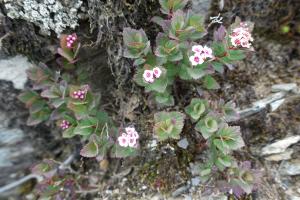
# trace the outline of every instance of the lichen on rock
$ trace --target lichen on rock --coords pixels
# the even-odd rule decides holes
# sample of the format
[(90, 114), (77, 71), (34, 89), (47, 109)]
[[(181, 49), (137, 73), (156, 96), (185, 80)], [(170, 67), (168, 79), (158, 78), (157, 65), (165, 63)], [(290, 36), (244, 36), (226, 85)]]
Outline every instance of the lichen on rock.
[(7, 10), (7, 16), (13, 19), (23, 19), (33, 23), (41, 28), (40, 32), (45, 35), (50, 35), (52, 29), (58, 36), (68, 27), (74, 29), (78, 25), (79, 13), (83, 2), (80, 0), (74, 0), (64, 4), (59, 1), (55, 0), (44, 0), (40, 1), (36, 0), (4, 0), (4, 5)]

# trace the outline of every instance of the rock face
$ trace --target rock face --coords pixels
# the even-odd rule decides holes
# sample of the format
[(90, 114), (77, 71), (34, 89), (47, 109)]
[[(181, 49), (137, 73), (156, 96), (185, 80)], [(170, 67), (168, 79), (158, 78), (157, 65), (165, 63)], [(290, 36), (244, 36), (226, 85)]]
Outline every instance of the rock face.
[(23, 19), (27, 21), (31, 22), (41, 28), (41, 33), (48, 35), (50, 35), (52, 29), (55, 33), (59, 35), (68, 27), (74, 29), (78, 25), (79, 13), (78, 13), (82, 5), (82, 0), (67, 1), (47, 0), (38, 1), (36, 0), (22, 0), (24, 1), (16, 0), (18, 1), (12, 0), (5, 0), (4, 5), (8, 12), (7, 16), (13, 19)]
[(15, 88), (18, 89), (24, 89), (24, 86), (27, 80), (26, 70), (34, 65), (33, 64), (29, 62), (27, 58), (19, 55), (14, 57), (7, 59), (0, 60), (0, 80), (12, 81)]

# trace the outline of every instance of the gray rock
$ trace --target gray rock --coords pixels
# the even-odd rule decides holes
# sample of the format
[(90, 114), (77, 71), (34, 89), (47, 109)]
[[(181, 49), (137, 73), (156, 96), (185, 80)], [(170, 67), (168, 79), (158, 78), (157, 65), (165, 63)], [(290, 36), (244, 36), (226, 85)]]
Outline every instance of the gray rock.
[(271, 89), (273, 93), (274, 92), (278, 92), (282, 91), (286, 92), (297, 91), (298, 89), (297, 84), (295, 83), (287, 83), (285, 84), (279, 84), (273, 85)]
[(290, 175), (288, 176), (300, 175), (300, 160), (298, 159), (295, 160), (282, 162), (279, 168), (279, 171), (281, 175)]
[(78, 21), (79, 17), (78, 13), (82, 5), (82, 0), (74, 0), (66, 3), (65, 5), (59, 1), (55, 0), (24, 0), (20, 1), (10, 0), (5, 0), (4, 5), (8, 12), (7, 16), (13, 19), (23, 19), (29, 22), (33, 23), (41, 28), (41, 33), (46, 35), (50, 35), (51, 29), (59, 35), (68, 27), (74, 29), (78, 25)]
[(0, 60), (0, 79), (8, 81), (12, 81), (16, 89), (23, 89), (27, 79), (26, 71), (28, 68), (33, 66), (33, 64), (29, 62), (27, 58), (23, 56), (18, 55), (16, 56), (8, 59), (2, 60)]
[(275, 101), (270, 104), (271, 108), (271, 111), (274, 111), (278, 109), (285, 101), (285, 99), (281, 99), (276, 101)]
[(198, 186), (199, 185), (201, 181), (199, 176), (195, 177), (191, 179), (192, 186)]
[(294, 152), (293, 149), (287, 149), (285, 152), (277, 154), (271, 155), (265, 158), (266, 160), (271, 161), (278, 161), (287, 160), (291, 159), (291, 156), (293, 153)]
[(180, 140), (177, 144), (178, 146), (184, 149), (188, 149), (187, 148), (189, 144), (188, 140), (186, 139), (188, 138), (184, 138)]
[(267, 105), (272, 103), (276, 101), (284, 98), (286, 94), (285, 92), (279, 92), (277, 93), (271, 94), (271, 95), (261, 100), (254, 102), (253, 105), (258, 108), (265, 108), (266, 106)]
[(268, 155), (272, 154), (283, 153), (287, 148), (293, 144), (294, 144), (300, 141), (300, 136), (292, 136), (283, 139), (271, 144), (266, 146), (262, 148), (262, 150), (261, 154), (264, 155)]

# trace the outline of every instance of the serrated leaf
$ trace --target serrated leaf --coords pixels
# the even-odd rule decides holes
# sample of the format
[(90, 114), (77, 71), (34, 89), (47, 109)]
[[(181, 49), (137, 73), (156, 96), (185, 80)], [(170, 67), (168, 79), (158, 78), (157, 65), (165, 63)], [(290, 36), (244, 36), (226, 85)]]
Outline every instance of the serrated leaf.
[(207, 102), (203, 100), (195, 98), (194, 97), (191, 101), (191, 103), (185, 108), (185, 112), (195, 121), (199, 119), (204, 113), (206, 109)]
[(231, 160), (229, 156), (221, 156), (223, 157), (218, 157), (216, 161), (220, 164), (224, 166), (225, 167), (230, 167), (231, 165)]
[(137, 150), (136, 148), (128, 147), (123, 147), (119, 145), (115, 144), (117, 145), (114, 145), (115, 157), (119, 158), (123, 158), (127, 157), (136, 156), (138, 151)]
[(95, 140), (90, 140), (92, 141), (88, 141), (90, 142), (88, 143), (81, 149), (80, 154), (81, 156), (86, 157), (96, 157), (98, 155), (99, 149), (97, 144)]
[(219, 42), (214, 42), (212, 45), (213, 54), (218, 57), (222, 57), (226, 55), (226, 48), (224, 44), (225, 43)]
[(233, 61), (240, 60), (244, 59), (246, 56), (243, 51), (239, 50), (229, 50), (228, 54), (229, 52), (228, 58)]
[(195, 127), (195, 130), (201, 133), (204, 138), (207, 139), (212, 136), (213, 133), (217, 131), (219, 127), (218, 120), (218, 119), (212, 116), (208, 115), (206, 117), (198, 122)]
[(222, 141), (227, 149), (228, 147), (228, 150), (237, 150), (241, 148), (245, 145), (240, 133), (240, 127), (236, 126), (229, 126), (226, 124), (225, 123), (224, 127), (219, 130), (217, 134), (222, 140)]
[(184, 123), (184, 118), (185, 118), (184, 114), (183, 114), (179, 112), (158, 112), (160, 113), (155, 113), (154, 117), (155, 123), (154, 127), (154, 131), (158, 140), (162, 141), (168, 139), (168, 138), (179, 139), (179, 136), (182, 130)]

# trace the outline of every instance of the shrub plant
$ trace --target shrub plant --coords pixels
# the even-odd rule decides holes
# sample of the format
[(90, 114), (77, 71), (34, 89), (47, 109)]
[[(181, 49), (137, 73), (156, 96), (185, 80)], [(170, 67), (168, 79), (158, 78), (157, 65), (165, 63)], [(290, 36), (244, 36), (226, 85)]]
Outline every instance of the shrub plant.
[[(86, 72), (76, 65), (77, 57), (81, 46), (76, 35), (62, 35), (60, 42), (60, 48), (58, 48), (58, 54), (62, 56), (58, 59), (58, 63), (62, 69), (57, 72), (53, 71), (45, 65), (41, 64), (37, 67), (32, 68), (27, 71), (28, 77), (33, 83), (33, 89), (24, 92), (20, 94), (19, 99), (29, 108), (30, 114), (27, 123), (29, 125), (36, 125), (42, 122), (46, 122), (56, 121), (57, 126), (62, 129), (62, 136), (65, 138), (71, 138), (77, 136), (81, 136), (83, 140), (87, 142), (79, 154), (85, 157), (106, 157), (109, 152), (111, 157), (123, 157), (135, 155), (138, 145), (138, 134), (133, 127), (121, 128), (117, 128), (113, 121), (109, 117), (107, 113), (101, 108), (99, 95), (93, 93), (91, 87), (87, 84), (87, 77)], [(124, 132), (126, 132), (126, 137), (124, 137)], [(126, 141), (126, 146), (123, 141)]]
[[(174, 98), (173, 91), (180, 79), (183, 82), (199, 84), (205, 89), (210, 90), (219, 89), (220, 87), (213, 75), (215, 72), (223, 74), (226, 66), (231, 71), (235, 62), (246, 58), (246, 53), (252, 50), (251, 43), (253, 40), (251, 33), (253, 26), (251, 22), (243, 22), (238, 18), (227, 30), (224, 26), (220, 26), (213, 34), (213, 40), (210, 45), (202, 43), (201, 39), (209, 32), (204, 25), (204, 18), (200, 15), (193, 12), (185, 8), (189, 0), (159, 0), (162, 12), (166, 17), (164, 18), (156, 16), (151, 20), (162, 28), (156, 37), (155, 44), (151, 44), (143, 29), (124, 28), (123, 32), (123, 36), (125, 48), (124, 57), (129, 58), (134, 60), (133, 65), (137, 67), (134, 79), (137, 84), (145, 88), (146, 92), (150, 92), (154, 95), (156, 103), (163, 107), (171, 107), (176, 105), (177, 109), (183, 102), (178, 103), (179, 99)], [(245, 145), (238, 126), (230, 126), (228, 122), (238, 119), (238, 115), (235, 109), (234, 104), (230, 102), (226, 103), (221, 100), (216, 103), (206, 98), (193, 98), (190, 103), (184, 108), (179, 108), (181, 111), (163, 111), (159, 112), (154, 115), (154, 133), (156, 138), (160, 141), (165, 141), (171, 139), (180, 139), (180, 135), (184, 129), (184, 123), (193, 123), (194, 131), (200, 134), (204, 138), (209, 149), (209, 157), (207, 162), (201, 166), (200, 173), (203, 182), (209, 179), (216, 174), (216, 169), (222, 172), (230, 169), (232, 173), (227, 173), (224, 183), (227, 183), (227, 188), (236, 187), (240, 188), (243, 193), (250, 193), (252, 188), (255, 183), (254, 174), (247, 173), (248, 178), (247, 181), (237, 174), (242, 173), (243, 170), (238, 167), (237, 161), (231, 156), (232, 151), (240, 149)], [(182, 113), (183, 109), (189, 118)], [(187, 130), (188, 133), (193, 130)]]

